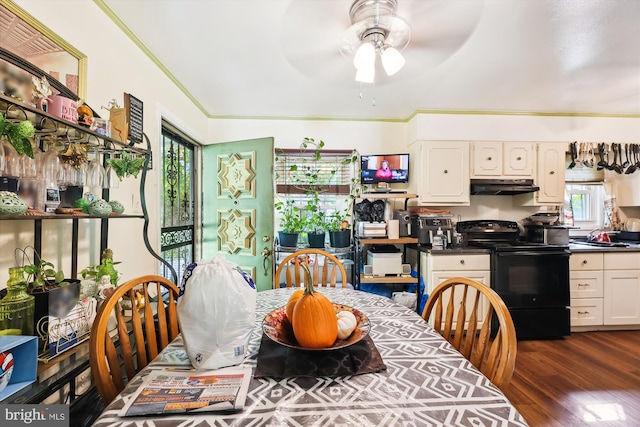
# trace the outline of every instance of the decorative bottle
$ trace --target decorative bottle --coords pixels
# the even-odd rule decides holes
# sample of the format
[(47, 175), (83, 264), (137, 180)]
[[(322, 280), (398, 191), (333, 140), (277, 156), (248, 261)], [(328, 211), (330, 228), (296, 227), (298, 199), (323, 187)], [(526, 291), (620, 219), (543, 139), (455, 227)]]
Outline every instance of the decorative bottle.
[(23, 267), (11, 267), (9, 270), (9, 279), (7, 283), (7, 294), (0, 301), (0, 335), (33, 335), (34, 321), (35, 301), (34, 297), (26, 292), (27, 283), (23, 277)]

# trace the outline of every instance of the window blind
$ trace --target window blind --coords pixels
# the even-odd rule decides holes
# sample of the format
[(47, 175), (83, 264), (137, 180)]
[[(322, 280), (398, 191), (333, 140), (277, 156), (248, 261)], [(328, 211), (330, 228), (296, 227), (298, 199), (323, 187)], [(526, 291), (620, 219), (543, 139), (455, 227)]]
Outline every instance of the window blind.
[(280, 194), (305, 194), (311, 190), (317, 190), (324, 194), (349, 195), (351, 179), (355, 177), (356, 170), (355, 164), (348, 162), (352, 155), (352, 150), (319, 150), (316, 154), (316, 150), (307, 150), (303, 151), (292, 149), (282, 149), (276, 148), (275, 152), (274, 171), (276, 182), (276, 192)]

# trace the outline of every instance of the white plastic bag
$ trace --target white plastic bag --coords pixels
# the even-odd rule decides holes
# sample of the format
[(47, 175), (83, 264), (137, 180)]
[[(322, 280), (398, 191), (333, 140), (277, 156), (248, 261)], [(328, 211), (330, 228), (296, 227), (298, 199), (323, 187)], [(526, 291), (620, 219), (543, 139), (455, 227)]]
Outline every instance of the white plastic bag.
[(256, 288), (251, 277), (238, 268), (236, 264), (225, 259), (222, 253), (211, 260), (204, 260), (191, 264), (186, 270), (182, 279), (180, 297), (177, 308), (180, 327), (188, 357), (195, 368), (202, 369), (214, 369), (238, 364), (243, 361), (255, 320)]

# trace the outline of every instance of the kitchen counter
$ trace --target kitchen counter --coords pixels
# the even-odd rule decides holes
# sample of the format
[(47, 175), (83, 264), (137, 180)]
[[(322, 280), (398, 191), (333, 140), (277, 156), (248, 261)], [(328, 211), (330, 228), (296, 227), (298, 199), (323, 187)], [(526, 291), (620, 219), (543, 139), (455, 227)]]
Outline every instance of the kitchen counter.
[(423, 252), (430, 253), (436, 255), (448, 255), (471, 254), (489, 254), (491, 250), (483, 248), (463, 246), (449, 247), (445, 249), (441, 250), (432, 250), (431, 246), (421, 245), (415, 245), (407, 245), (408, 248), (414, 249)]
[(569, 248), (572, 252), (636, 252), (640, 252), (640, 244), (630, 244), (626, 247), (618, 247), (614, 246), (610, 247), (596, 246), (592, 246), (584, 244), (570, 243)]

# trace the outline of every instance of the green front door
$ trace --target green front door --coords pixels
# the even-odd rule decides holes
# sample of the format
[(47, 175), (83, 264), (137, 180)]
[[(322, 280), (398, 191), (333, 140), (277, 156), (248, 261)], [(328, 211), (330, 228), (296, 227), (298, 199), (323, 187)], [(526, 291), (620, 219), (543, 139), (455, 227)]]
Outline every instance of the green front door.
[(274, 139), (270, 138), (230, 142), (210, 145), (203, 148), (203, 208), (202, 212), (203, 230), (203, 258), (209, 259), (220, 253), (224, 253), (227, 259), (236, 263), (254, 278), (258, 290), (272, 289), (272, 257), (271, 259), (274, 214), (273, 205), (273, 161)]

